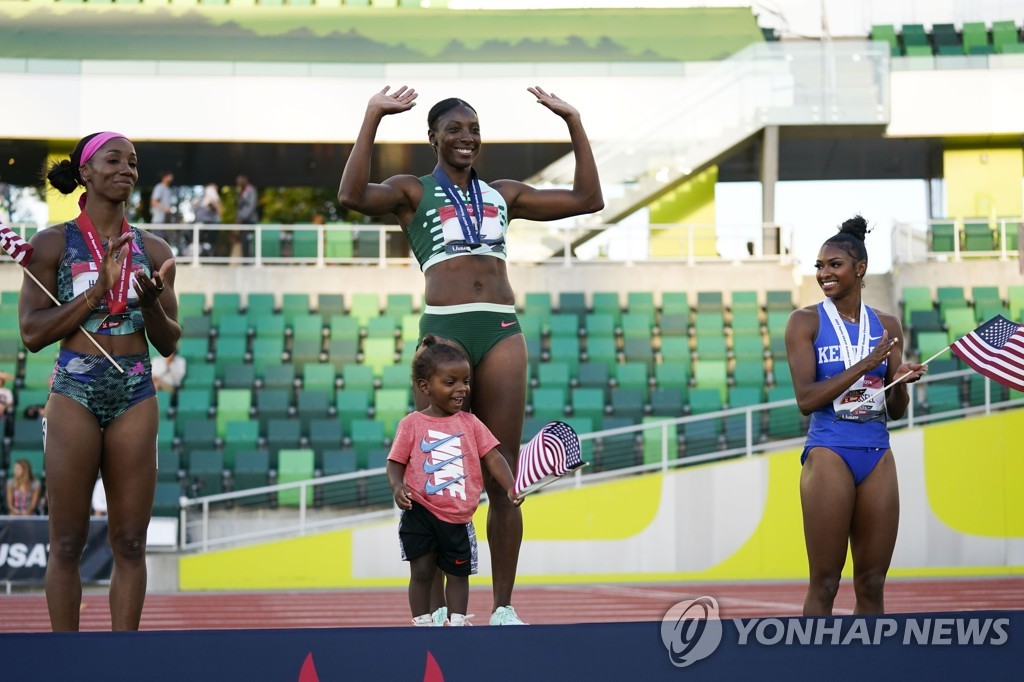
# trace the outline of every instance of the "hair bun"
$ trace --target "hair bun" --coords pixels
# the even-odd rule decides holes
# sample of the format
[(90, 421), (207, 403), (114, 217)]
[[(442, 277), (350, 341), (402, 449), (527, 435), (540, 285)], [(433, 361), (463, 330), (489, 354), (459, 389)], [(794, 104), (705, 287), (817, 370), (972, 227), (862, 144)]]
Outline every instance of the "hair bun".
[(78, 182), (75, 176), (76, 173), (70, 159), (66, 158), (51, 164), (46, 176), (52, 186), (64, 195), (69, 194), (75, 190), (78, 186)]
[(864, 242), (867, 233), (869, 232), (867, 222), (862, 216), (858, 214), (842, 223), (839, 232), (849, 234)]

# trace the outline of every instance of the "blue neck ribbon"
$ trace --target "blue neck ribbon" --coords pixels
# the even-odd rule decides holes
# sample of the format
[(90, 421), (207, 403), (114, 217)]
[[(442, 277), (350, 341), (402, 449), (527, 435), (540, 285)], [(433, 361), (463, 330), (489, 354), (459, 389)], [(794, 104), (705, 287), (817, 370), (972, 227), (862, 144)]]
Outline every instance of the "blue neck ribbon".
[(456, 212), (466, 243), (470, 245), (481, 245), (481, 233), (484, 216), (482, 193), (476, 171), (472, 168), (469, 185), (469, 194), (473, 215), (470, 215), (460, 193), (439, 164), (434, 170), (432, 174)]

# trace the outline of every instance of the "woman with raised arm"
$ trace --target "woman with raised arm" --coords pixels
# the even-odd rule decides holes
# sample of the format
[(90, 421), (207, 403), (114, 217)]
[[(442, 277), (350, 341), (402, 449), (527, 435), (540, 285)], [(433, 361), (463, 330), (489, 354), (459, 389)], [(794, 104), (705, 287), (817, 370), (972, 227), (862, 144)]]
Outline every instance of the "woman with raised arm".
[[(824, 242), (815, 264), (817, 281), (825, 296), (824, 302), (794, 311), (788, 320), (785, 341), (798, 407), (811, 421), (803, 453), (800, 490), (810, 577), (803, 610), (804, 616), (831, 615), (849, 545), (852, 555), (857, 614), (884, 613), (883, 588), (897, 538), (899, 499), (895, 461), (889, 443), (887, 419), (901, 419), (910, 401), (906, 384), (918, 380), (926, 371), (925, 365), (902, 362), (904, 338), (899, 317), (866, 307), (861, 298), (868, 257), (864, 242), (868, 224), (859, 215), (842, 224), (839, 233)], [(881, 391), (896, 379), (901, 381)]]
[[(370, 182), (371, 153), (377, 129), (384, 116), (408, 111), (415, 105), (416, 91), (404, 86), (392, 93), (387, 86), (370, 99), (359, 134), (344, 170), (338, 195), (341, 205), (371, 216), (395, 215), (425, 275), (424, 309), (420, 324), (420, 338), (429, 333), (463, 347), (471, 358), (474, 388), (470, 408), (500, 441), (498, 449), (514, 473), (526, 414), (527, 349), (515, 311), (516, 299), (507, 275), (505, 235), (510, 221), (517, 218), (543, 222), (598, 211), (604, 207), (596, 164), (578, 111), (555, 95), (535, 86), (527, 89), (539, 103), (566, 121), (577, 164), (572, 189), (538, 189), (514, 180), (481, 181), (472, 166), (481, 149), (480, 123), (473, 106), (455, 97), (438, 102), (428, 113), (428, 140), (437, 153), (437, 165), (429, 176), (397, 175), (378, 184)], [(523, 532), (521, 512), (488, 475), (484, 484), (490, 500), (487, 527), (493, 574), (493, 625), (523, 624), (510, 604)], [(443, 623), (443, 606), (435, 615)]]
[(125, 136), (104, 131), (82, 138), (69, 158), (52, 165), (47, 177), (54, 188), (66, 195), (83, 185), (87, 190), (78, 201), (82, 211), (76, 219), (41, 230), (30, 240), (35, 252), (27, 268), (40, 283), (25, 279), (19, 301), (20, 328), (25, 345), (32, 353), (59, 342), (59, 352), (46, 409), (44, 444), (50, 547), (44, 588), (53, 630), (78, 630), (82, 588), (79, 566), (88, 532), (92, 492), (101, 471), (108, 502), (109, 542), (115, 559), (109, 594), (113, 630), (138, 630), (146, 589), (146, 540), (155, 491), (158, 412), (150, 366), (149, 342), (164, 356), (174, 353), (181, 334), (173, 285), (175, 273), (171, 250), (163, 239), (128, 225), (124, 209), (138, 179), (137, 151)]

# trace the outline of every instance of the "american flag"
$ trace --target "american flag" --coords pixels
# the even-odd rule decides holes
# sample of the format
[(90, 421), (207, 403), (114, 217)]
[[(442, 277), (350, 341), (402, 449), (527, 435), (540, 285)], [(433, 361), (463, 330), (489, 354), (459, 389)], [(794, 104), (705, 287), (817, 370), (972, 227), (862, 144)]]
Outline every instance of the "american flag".
[(569, 471), (583, 466), (580, 441), (578, 436), (571, 426), (561, 421), (554, 421), (547, 424), (521, 449), (518, 459), (516, 480), (514, 490), (517, 498), (537, 490), (552, 482)]
[(976, 371), (1005, 386), (1020, 391), (1024, 391), (1024, 325), (1012, 322), (998, 315), (951, 344), (951, 348), (953, 353)]
[(21, 267), (25, 267), (30, 263), (34, 248), (16, 233), (9, 228), (4, 226), (0, 226), (0, 245)]

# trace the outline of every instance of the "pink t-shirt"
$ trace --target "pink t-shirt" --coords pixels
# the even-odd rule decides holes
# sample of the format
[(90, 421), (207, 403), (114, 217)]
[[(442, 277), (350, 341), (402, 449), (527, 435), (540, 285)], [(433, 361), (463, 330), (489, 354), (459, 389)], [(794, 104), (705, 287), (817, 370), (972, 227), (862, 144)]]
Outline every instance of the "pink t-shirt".
[(430, 510), (437, 518), (450, 523), (469, 523), (478, 505), (483, 486), (481, 458), (500, 443), (474, 414), (463, 412), (446, 417), (431, 417), (419, 412), (412, 412), (399, 423), (388, 459), (406, 465), (405, 481), (413, 500)]

